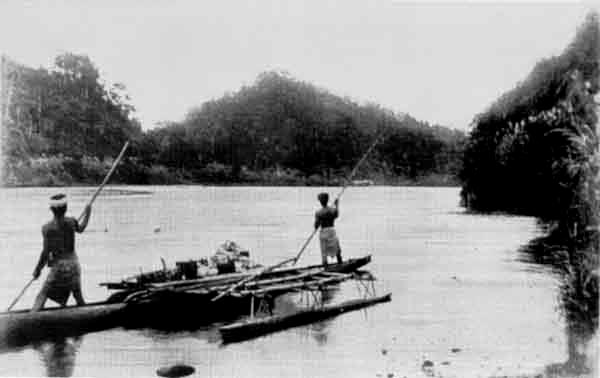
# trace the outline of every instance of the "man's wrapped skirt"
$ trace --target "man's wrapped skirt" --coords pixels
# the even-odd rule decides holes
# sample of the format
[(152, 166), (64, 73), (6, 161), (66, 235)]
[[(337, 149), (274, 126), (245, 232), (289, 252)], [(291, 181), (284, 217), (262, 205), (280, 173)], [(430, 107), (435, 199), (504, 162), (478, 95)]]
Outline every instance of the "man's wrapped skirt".
[(326, 227), (320, 229), (320, 240), (321, 252), (323, 257), (334, 257), (338, 255), (340, 251), (340, 246), (339, 241), (334, 228), (332, 227)]
[(67, 302), (69, 296), (76, 288), (80, 286), (80, 266), (77, 259), (62, 259), (55, 262), (52, 267), (43, 286), (42, 290), (48, 298), (64, 306)]

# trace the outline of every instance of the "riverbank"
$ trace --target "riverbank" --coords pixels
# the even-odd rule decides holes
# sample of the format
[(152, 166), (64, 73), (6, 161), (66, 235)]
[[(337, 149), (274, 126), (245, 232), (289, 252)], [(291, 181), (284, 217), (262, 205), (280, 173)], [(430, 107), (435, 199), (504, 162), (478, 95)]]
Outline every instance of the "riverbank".
[(534, 239), (521, 248), (522, 258), (524, 262), (548, 266), (558, 279), (558, 301), (560, 308), (560, 313), (565, 323), (565, 328), (568, 358), (563, 362), (552, 364), (546, 367), (545, 371), (548, 376), (597, 376), (592, 374), (598, 365), (598, 340), (599, 280), (598, 269), (599, 263), (598, 248), (600, 244), (600, 233), (596, 230), (586, 230), (581, 237), (574, 239), (565, 234), (564, 231), (554, 225), (545, 226), (546, 232), (543, 236)]
[[(297, 170), (285, 168), (268, 168), (258, 171), (244, 167), (235, 174), (229, 166), (218, 164), (209, 164), (199, 169), (175, 169), (160, 165), (149, 166), (137, 163), (133, 158), (120, 163), (111, 182), (115, 184), (130, 185), (205, 185), (228, 186), (341, 186), (345, 184), (347, 173), (341, 171), (307, 175)], [(30, 159), (9, 164), (5, 187), (54, 187), (95, 185), (101, 181), (110, 168), (112, 162), (87, 157), (76, 159), (61, 156)], [(394, 175), (381, 169), (368, 170), (368, 175), (362, 175), (360, 180), (355, 181), (354, 185), (359, 186), (381, 185), (394, 186), (413, 186), (454, 187), (460, 185), (457, 175), (445, 173), (433, 173), (412, 178), (410, 177)]]

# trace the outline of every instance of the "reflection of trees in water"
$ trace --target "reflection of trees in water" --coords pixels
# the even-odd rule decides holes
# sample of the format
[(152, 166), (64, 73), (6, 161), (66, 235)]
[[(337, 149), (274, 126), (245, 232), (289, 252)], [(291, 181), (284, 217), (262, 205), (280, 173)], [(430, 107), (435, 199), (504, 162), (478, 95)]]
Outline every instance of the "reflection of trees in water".
[(33, 347), (40, 355), (40, 357), (46, 368), (46, 375), (50, 377), (69, 377), (73, 375), (76, 359), (76, 355), (81, 344), (82, 338), (80, 337), (75, 337), (71, 338), (62, 338), (37, 344)]
[(590, 233), (576, 241), (564, 237), (555, 232), (546, 236), (535, 239), (522, 248), (526, 260), (548, 266), (560, 277), (560, 310), (565, 320), (567, 344), (568, 360), (563, 363), (558, 363), (547, 366), (546, 373), (551, 376), (572, 376), (591, 372), (598, 362), (597, 352), (595, 343), (598, 327), (599, 294), (598, 287), (598, 266), (599, 236), (597, 232)]

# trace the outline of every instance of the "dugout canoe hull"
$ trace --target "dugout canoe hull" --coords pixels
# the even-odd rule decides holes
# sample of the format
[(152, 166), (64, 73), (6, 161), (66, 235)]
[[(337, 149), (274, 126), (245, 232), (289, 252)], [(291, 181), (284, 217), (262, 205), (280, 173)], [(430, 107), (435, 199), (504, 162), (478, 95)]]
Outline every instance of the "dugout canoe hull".
[(69, 306), (61, 308), (49, 308), (36, 312), (24, 310), (0, 313), (0, 346), (8, 347), (22, 345), (37, 340), (50, 338), (71, 336), (111, 328), (119, 325), (120, 319), (125, 313), (127, 303), (113, 303), (99, 302), (78, 306)]

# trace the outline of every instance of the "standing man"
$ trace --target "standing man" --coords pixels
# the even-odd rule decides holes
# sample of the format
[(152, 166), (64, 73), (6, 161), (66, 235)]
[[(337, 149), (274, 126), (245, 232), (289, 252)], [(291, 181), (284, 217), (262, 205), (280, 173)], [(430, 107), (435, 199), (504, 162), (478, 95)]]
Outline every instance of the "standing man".
[(35, 279), (39, 278), (41, 271), (46, 264), (50, 267), (50, 271), (44, 284), (35, 301), (32, 311), (37, 311), (43, 308), (45, 302), (49, 298), (65, 307), (71, 292), (79, 306), (85, 304), (81, 290), (81, 276), (79, 262), (75, 250), (75, 232), (82, 233), (87, 226), (91, 212), (91, 205), (86, 206), (82, 223), (78, 223), (77, 219), (65, 216), (67, 208), (67, 199), (65, 194), (57, 194), (50, 198), (50, 209), (54, 215), (53, 219), (42, 227), (43, 243), (43, 249), (33, 275)]
[(339, 199), (335, 199), (333, 207), (329, 207), (328, 204), (329, 197), (328, 193), (320, 193), (317, 198), (323, 207), (315, 213), (315, 230), (320, 227), (320, 245), (323, 265), (328, 265), (328, 257), (336, 257), (338, 264), (342, 262), (340, 243), (335, 231), (334, 224), (335, 219), (339, 216)]

